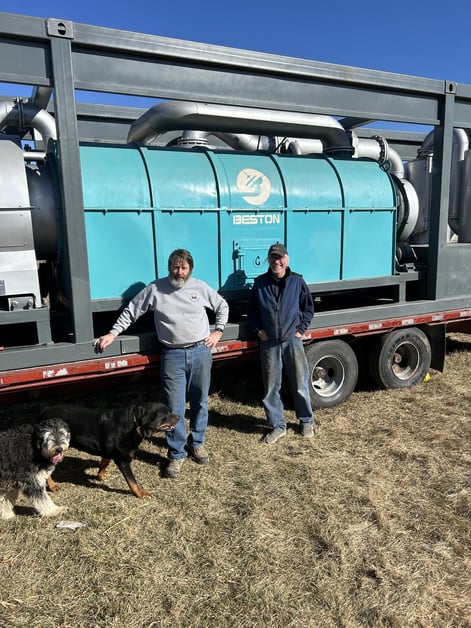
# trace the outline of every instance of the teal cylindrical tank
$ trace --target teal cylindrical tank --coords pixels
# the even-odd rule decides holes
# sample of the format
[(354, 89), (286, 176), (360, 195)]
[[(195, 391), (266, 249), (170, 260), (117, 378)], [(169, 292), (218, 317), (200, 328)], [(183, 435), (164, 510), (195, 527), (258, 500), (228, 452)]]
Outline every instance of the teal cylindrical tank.
[(286, 242), (292, 267), (302, 273), (308, 283), (384, 276), (394, 272), (396, 194), (392, 178), (374, 161), (322, 156), (277, 155), (217, 150), (123, 146), (83, 145), (80, 150), (92, 300), (127, 298), (155, 277), (166, 275), (168, 254), (175, 248), (189, 248), (195, 259), (195, 275), (230, 296), (250, 287), (254, 277), (266, 270), (266, 256), (269, 245), (276, 241)]

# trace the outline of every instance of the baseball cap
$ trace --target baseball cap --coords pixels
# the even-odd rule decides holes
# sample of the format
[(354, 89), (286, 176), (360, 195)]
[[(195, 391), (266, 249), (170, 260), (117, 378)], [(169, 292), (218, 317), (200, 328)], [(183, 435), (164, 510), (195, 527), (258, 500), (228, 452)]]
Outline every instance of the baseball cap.
[(268, 256), (273, 255), (278, 255), (282, 257), (288, 254), (288, 252), (286, 248), (283, 244), (279, 243), (276, 243), (271, 245), (268, 252)]

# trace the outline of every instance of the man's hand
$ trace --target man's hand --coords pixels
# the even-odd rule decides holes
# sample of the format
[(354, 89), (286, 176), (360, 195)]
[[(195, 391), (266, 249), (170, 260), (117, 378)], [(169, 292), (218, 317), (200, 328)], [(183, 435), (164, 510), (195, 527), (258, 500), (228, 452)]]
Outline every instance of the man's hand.
[(110, 345), (111, 345), (115, 338), (114, 334), (108, 333), (94, 340), (93, 345), (96, 353), (101, 353)]
[(218, 331), (214, 330), (216, 331), (211, 332), (209, 336), (204, 341), (206, 346), (211, 349), (215, 347), (219, 341), (222, 336), (222, 332)]

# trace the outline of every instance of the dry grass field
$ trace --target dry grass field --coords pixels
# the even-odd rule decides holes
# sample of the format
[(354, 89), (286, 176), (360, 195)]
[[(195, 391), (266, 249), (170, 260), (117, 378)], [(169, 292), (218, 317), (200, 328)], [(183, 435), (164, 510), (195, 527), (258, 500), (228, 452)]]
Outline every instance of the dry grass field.
[[(11, 628), (99, 627), (154, 628), (214, 627), (249, 628), (348, 627), (471, 627), (471, 474), (470, 419), (471, 337), (457, 334), (449, 336), (445, 373), (432, 371), (430, 380), (410, 390), (356, 392), (344, 405), (316, 412), (318, 428), (314, 440), (304, 440), (297, 434), (293, 411), (288, 411), (289, 429), (287, 438), (271, 447), (259, 443), (265, 428), (258, 365), (232, 363), (214, 370), (208, 435), (211, 463), (203, 467), (187, 461), (178, 480), (166, 480), (161, 475), (167, 452), (162, 436), (144, 445), (133, 465), (137, 480), (154, 495), (149, 501), (133, 497), (116, 467), (111, 465), (106, 486), (95, 481), (97, 460), (71, 449), (54, 474), (62, 489), (53, 499), (68, 508), (65, 519), (85, 523), (80, 529), (57, 528), (58, 520), (34, 517), (27, 500), (20, 501), (14, 521), (0, 521), (0, 625)], [(118, 405), (142, 398), (150, 401), (158, 396), (158, 383), (138, 383), (56, 397), (50, 402), (75, 401), (96, 406)], [(1, 426), (37, 417), (38, 401), (1, 405)]]

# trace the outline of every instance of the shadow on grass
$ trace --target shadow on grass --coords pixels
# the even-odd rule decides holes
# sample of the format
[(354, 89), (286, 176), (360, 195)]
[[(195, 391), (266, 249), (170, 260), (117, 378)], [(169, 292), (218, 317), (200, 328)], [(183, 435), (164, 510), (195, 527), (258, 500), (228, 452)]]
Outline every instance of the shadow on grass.
[(471, 336), (462, 334), (458, 336), (447, 336), (446, 341), (446, 353), (449, 354), (465, 352), (471, 351)]
[[(66, 456), (63, 462), (57, 466), (53, 474), (53, 479), (57, 484), (66, 483), (121, 494), (130, 494), (130, 488), (119, 488), (111, 486), (105, 482), (98, 481), (97, 475), (100, 458), (78, 458)], [(161, 472), (167, 462), (167, 458), (153, 452), (139, 450), (134, 458), (155, 467), (156, 471)], [(112, 460), (109, 466), (113, 465), (116, 471), (120, 473), (118, 468)], [(138, 482), (140, 478), (136, 478)]]
[(209, 411), (209, 423), (216, 427), (221, 427), (240, 432), (251, 434), (259, 432), (266, 427), (266, 420), (246, 414), (225, 414), (215, 411)]

